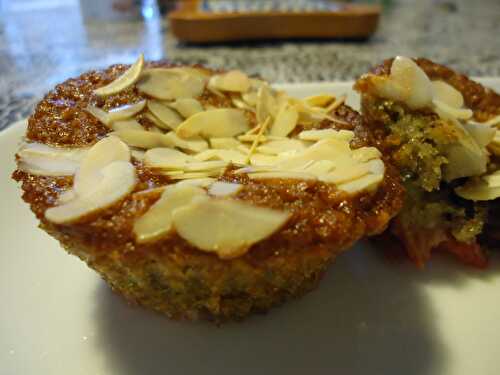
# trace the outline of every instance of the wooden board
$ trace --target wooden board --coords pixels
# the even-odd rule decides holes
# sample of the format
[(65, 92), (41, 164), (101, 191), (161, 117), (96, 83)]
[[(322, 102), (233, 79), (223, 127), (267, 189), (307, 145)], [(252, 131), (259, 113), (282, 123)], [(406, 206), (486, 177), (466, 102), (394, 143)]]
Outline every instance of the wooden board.
[(197, 43), (223, 42), (245, 40), (280, 39), (294, 38), (298, 39), (311, 38), (327, 39), (332, 38), (365, 38), (369, 36), (376, 30), (380, 14), (380, 7), (376, 5), (341, 5), (330, 11), (289, 12), (277, 11), (260, 12), (254, 11), (236, 12), (208, 11), (203, 8), (202, 1), (180, 1), (178, 8), (168, 15), (172, 32), (181, 41)]

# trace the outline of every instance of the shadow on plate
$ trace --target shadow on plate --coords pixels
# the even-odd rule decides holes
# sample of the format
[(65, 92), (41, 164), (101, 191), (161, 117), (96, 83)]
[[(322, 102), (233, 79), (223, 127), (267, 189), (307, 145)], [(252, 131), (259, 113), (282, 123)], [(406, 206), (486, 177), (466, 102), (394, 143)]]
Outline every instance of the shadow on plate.
[(317, 290), (299, 300), (290, 302), (266, 315), (254, 316), (240, 323), (227, 324), (220, 327), (204, 322), (175, 322), (141, 308), (129, 306), (103, 283), (97, 288), (98, 307), (96, 313), (100, 348), (106, 356), (113, 373), (127, 375), (172, 374), (215, 374), (234, 373), (239, 374), (272, 373), (303, 374), (311, 371), (315, 374), (332, 373), (347, 375), (351, 374), (418, 375), (441, 373), (447, 358), (447, 352), (437, 332), (435, 315), (421, 285), (436, 282), (451, 282), (459, 287), (466, 278), (480, 274), (460, 267), (448, 261), (439, 260), (425, 271), (420, 271), (408, 262), (393, 265), (365, 245), (358, 246), (340, 258), (333, 266)]

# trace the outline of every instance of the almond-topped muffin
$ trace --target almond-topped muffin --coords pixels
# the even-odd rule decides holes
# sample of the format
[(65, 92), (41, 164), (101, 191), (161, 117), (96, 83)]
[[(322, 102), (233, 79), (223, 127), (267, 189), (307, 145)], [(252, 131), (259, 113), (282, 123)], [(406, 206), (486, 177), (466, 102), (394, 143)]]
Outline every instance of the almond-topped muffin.
[(67, 251), (78, 256), (127, 299), (175, 318), (224, 320), (241, 318), (252, 312), (264, 311), (281, 302), (311, 290), (335, 257), (363, 236), (380, 233), (401, 207), (403, 192), (397, 171), (383, 160), (380, 152), (370, 145), (370, 135), (357, 112), (345, 105), (342, 98), (320, 95), (300, 100), (273, 89), (265, 82), (238, 71), (220, 72), (197, 66), (174, 66), (165, 62), (145, 63), (142, 57), (133, 66), (117, 65), (103, 71), (93, 71), (60, 84), (39, 103), (30, 119), (25, 141), (17, 154), (18, 169), (13, 177), (22, 183), (23, 197), (40, 221), (40, 227), (58, 240)]
[(463, 262), (480, 267), (486, 266), (488, 260), (484, 250), (498, 248), (500, 243), (500, 132), (500, 95), (493, 91), (448, 68), (425, 59), (412, 59), (400, 56), (386, 61), (358, 80), (355, 87), (361, 94), (363, 115), (375, 138), (377, 146), (388, 156), (400, 171), (407, 191), (404, 208), (394, 221), (392, 230), (403, 242), (410, 256), (418, 265), (422, 265), (430, 258), (432, 249), (440, 249), (456, 254)]

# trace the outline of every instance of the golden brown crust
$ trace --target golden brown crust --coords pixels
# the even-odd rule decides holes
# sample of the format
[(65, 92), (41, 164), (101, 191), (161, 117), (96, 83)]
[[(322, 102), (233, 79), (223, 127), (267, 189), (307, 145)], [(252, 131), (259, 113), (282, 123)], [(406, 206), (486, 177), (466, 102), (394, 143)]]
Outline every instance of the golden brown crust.
[[(45, 209), (54, 206), (58, 195), (72, 186), (72, 177), (42, 177), (16, 171), (12, 178), (22, 182), (23, 198), (41, 221), (40, 227), (59, 240), (66, 249), (84, 260), (130, 300), (143, 304), (174, 317), (194, 318), (204, 313), (218, 320), (243, 316), (252, 311), (263, 310), (289, 297), (301, 294), (314, 286), (326, 267), (337, 255), (363, 236), (380, 233), (402, 205), (403, 192), (397, 171), (387, 165), (385, 180), (375, 193), (366, 193), (351, 197), (332, 186), (321, 182), (281, 180), (256, 181), (234, 174), (230, 167), (220, 179), (239, 182), (245, 186), (234, 198), (261, 206), (289, 210), (292, 215), (286, 226), (269, 238), (256, 244), (243, 256), (230, 260), (221, 260), (215, 255), (199, 251), (178, 236), (174, 235), (149, 245), (140, 245), (135, 242), (132, 232), (133, 221), (143, 214), (160, 196), (159, 192), (135, 194), (141, 191), (170, 183), (168, 179), (134, 161), (140, 181), (132, 194), (111, 207), (78, 223), (69, 225), (55, 225), (44, 218)], [(107, 109), (140, 100), (142, 96), (134, 87), (104, 99), (96, 97), (91, 90), (110, 82), (126, 69), (126, 65), (117, 65), (106, 70), (87, 73), (59, 85), (42, 100), (29, 120), (27, 136), (28, 140), (57, 145), (76, 146), (91, 145), (106, 135), (109, 130), (84, 111), (88, 103), (97, 104)], [(331, 114), (349, 125), (322, 122), (320, 128), (334, 127), (354, 130), (356, 137), (353, 141), (353, 148), (370, 144), (371, 137), (358, 113), (343, 104)], [(227, 107), (230, 97), (220, 98), (205, 92), (200, 101)], [(145, 117), (139, 120), (145, 126), (151, 126)], [(167, 63), (155, 63), (154, 66), (171, 66)]]

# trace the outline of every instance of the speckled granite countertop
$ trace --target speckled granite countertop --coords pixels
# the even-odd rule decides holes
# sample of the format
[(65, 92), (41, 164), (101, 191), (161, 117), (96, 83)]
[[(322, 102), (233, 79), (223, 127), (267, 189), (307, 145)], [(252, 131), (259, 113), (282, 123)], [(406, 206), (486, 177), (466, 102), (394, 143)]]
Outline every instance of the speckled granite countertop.
[(84, 22), (77, 1), (59, 2), (34, 11), (18, 5), (24, 0), (17, 0), (15, 9), (1, 11), (0, 28), (0, 129), (30, 113), (37, 100), (56, 83), (89, 69), (103, 67), (113, 63), (133, 61), (142, 50), (148, 59), (168, 58), (180, 62), (205, 64), (216, 67), (238, 68), (252, 74), (256, 73), (273, 82), (296, 82), (342, 80), (352, 79), (366, 71), (369, 67), (385, 58), (398, 54), (427, 57), (451, 66), (467, 74), (477, 76), (500, 76), (500, 0), (450, 0), (446, 1), (428, 0), (414, 1), (408, 0), (388, 1), (378, 31), (370, 40), (363, 42), (342, 41), (332, 42), (320, 42), (316, 41), (245, 44), (206, 47), (181, 45), (170, 35), (168, 26), (157, 17), (152, 17), (145, 21), (127, 22)]

